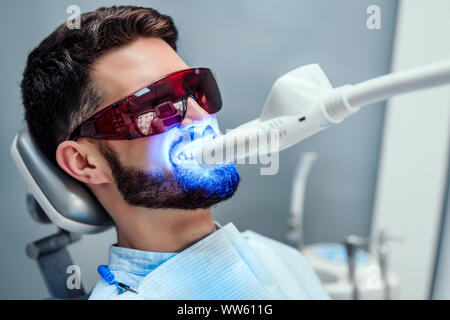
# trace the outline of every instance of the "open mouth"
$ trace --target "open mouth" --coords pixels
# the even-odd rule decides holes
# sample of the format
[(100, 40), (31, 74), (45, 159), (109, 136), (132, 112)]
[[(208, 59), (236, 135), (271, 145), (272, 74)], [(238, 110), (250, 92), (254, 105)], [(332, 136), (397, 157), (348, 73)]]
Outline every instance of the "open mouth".
[(194, 155), (194, 151), (198, 148), (216, 138), (218, 134), (217, 135), (215, 131), (212, 127), (208, 125), (204, 130), (200, 133), (197, 128), (193, 127), (190, 128), (174, 142), (171, 148), (170, 155), (171, 161), (176, 164), (183, 164), (195, 163)]

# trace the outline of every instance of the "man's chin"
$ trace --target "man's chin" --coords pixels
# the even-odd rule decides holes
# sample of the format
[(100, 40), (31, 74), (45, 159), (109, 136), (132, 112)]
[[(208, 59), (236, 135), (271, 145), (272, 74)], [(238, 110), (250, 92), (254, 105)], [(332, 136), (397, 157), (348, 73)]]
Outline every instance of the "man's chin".
[(227, 164), (219, 165), (209, 168), (204, 168), (196, 164), (185, 162), (179, 164), (173, 163), (170, 169), (161, 169), (145, 170), (127, 167), (121, 164), (114, 150), (105, 146), (100, 149), (111, 168), (117, 187), (123, 198), (130, 205), (156, 209), (184, 209), (188, 210), (204, 208), (208, 208), (231, 197), (237, 189), (240, 179), (239, 174), (234, 164)]
[[(204, 143), (210, 139), (215, 139), (215, 134), (211, 128), (207, 127), (203, 133), (203, 138), (196, 140), (182, 139), (174, 142), (171, 147), (169, 156), (173, 171), (174, 178), (185, 193), (193, 195), (202, 195), (209, 206), (229, 198), (236, 192), (240, 179), (240, 177), (235, 164), (223, 164), (208, 166), (198, 164), (189, 151), (192, 150), (192, 145), (198, 142)], [(206, 131), (210, 133), (205, 135)]]
[(173, 170), (137, 170), (122, 168), (114, 172), (117, 186), (123, 198), (128, 204), (153, 209), (178, 209), (191, 210), (208, 208), (232, 197), (238, 188), (240, 177), (235, 164), (229, 164), (219, 165), (206, 169), (196, 165), (182, 164), (180, 165), (174, 165)]
[(236, 167), (234, 164), (224, 164), (218, 165), (208, 168), (201, 167), (197, 164), (189, 164), (174, 165), (174, 176), (180, 186), (186, 194), (187, 197), (192, 196), (198, 197), (199, 203), (203, 202), (202, 207), (209, 207), (233, 196), (237, 189), (240, 181), (240, 177)]
[(202, 172), (179, 166), (172, 172), (163, 171), (151, 172), (139, 170), (133, 171), (123, 170), (116, 179), (117, 186), (124, 200), (130, 205), (143, 207), (151, 209), (177, 209), (192, 210), (206, 208), (213, 206), (233, 196), (238, 186), (240, 178), (235, 166), (223, 165), (207, 171), (203, 170)]

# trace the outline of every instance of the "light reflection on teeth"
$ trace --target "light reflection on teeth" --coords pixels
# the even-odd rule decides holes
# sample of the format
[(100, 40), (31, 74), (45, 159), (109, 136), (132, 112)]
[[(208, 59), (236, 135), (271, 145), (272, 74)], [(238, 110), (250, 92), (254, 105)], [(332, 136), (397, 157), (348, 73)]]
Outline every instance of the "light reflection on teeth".
[(175, 160), (175, 163), (195, 163), (194, 151), (203, 145), (208, 143), (216, 138), (216, 132), (209, 125), (202, 133), (201, 138), (193, 139), (192, 135), (188, 134), (192, 132), (183, 133), (184, 135), (180, 137), (180, 142), (172, 149), (173, 160)]
[(189, 160), (194, 160), (193, 158), (193, 154), (191, 153), (187, 153), (183, 152), (179, 154), (177, 158), (180, 160), (184, 161)]

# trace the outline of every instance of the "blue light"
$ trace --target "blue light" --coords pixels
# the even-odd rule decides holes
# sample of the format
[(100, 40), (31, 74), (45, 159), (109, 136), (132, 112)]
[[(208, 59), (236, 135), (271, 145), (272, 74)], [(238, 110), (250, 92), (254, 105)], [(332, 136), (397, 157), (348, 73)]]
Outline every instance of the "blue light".
[(217, 125), (211, 118), (186, 128), (176, 127), (178, 138), (172, 139), (172, 144), (168, 149), (169, 159), (175, 177), (186, 193), (193, 193), (200, 189), (204, 192), (206, 191), (207, 195), (213, 197), (226, 198), (232, 195), (235, 191), (240, 179), (239, 174), (234, 164), (222, 164), (214, 166), (208, 168), (200, 166), (196, 161), (191, 158), (185, 159), (178, 157), (181, 155), (187, 155), (192, 154), (192, 150), (200, 144), (204, 143), (220, 132), (213, 127)]
[[(188, 154), (197, 146), (203, 144), (207, 139), (211, 139), (212, 135), (220, 135), (220, 132), (215, 115), (209, 115), (211, 116), (200, 121), (196, 121), (193, 125), (187, 126), (176, 126), (165, 132), (152, 137), (152, 146), (148, 151), (148, 158), (153, 168), (159, 168), (171, 171), (175, 165), (185, 161), (176, 158), (182, 152)], [(174, 152), (178, 153), (175, 156)]]
[(194, 164), (190, 164), (186, 165), (175, 165), (174, 173), (175, 177), (183, 188), (185, 192), (195, 192), (199, 189), (205, 190), (208, 192), (208, 196), (212, 197), (213, 196), (221, 198), (225, 198), (233, 194), (240, 179), (238, 172), (234, 164), (225, 164), (219, 165), (209, 168), (204, 168)]

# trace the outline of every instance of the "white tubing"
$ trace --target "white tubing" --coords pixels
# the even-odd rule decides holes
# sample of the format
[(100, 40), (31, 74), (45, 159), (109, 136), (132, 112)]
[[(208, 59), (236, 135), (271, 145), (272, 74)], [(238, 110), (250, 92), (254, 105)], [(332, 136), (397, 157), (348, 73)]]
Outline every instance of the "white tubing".
[(403, 71), (386, 75), (363, 82), (352, 86), (346, 93), (349, 104), (354, 107), (362, 106), (384, 100), (390, 97), (407, 92), (450, 83), (450, 59), (422, 67)]
[(306, 189), (306, 185), (309, 174), (313, 164), (318, 156), (316, 152), (306, 152), (301, 154), (294, 176), (291, 195), (290, 213), (293, 218), (299, 218), (299, 222), (303, 220), (304, 201)]
[[(285, 149), (334, 124), (338, 123), (359, 110), (362, 106), (384, 100), (396, 95), (417, 90), (450, 83), (450, 59), (422, 67), (386, 75), (354, 85), (346, 85), (329, 90), (312, 102), (306, 112), (304, 110), (297, 115), (288, 114), (269, 119), (264, 121), (254, 120), (228, 132), (223, 136), (217, 138), (195, 151), (195, 158), (200, 163), (211, 165), (227, 162), (244, 163), (245, 158), (251, 155), (270, 152), (267, 150), (259, 151), (259, 144), (253, 143), (251, 147), (246, 147), (247, 141), (258, 141), (259, 136), (269, 136), (272, 130), (279, 130), (278, 151)], [(295, 100), (295, 95), (286, 90), (287, 95), (292, 94), (285, 101)], [(211, 158), (203, 155), (211, 155), (213, 150), (216, 155), (222, 155), (221, 159), (217, 157)], [(236, 145), (238, 152), (234, 152)], [(300, 122), (302, 118), (306, 120)]]

